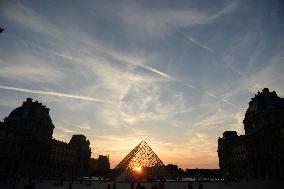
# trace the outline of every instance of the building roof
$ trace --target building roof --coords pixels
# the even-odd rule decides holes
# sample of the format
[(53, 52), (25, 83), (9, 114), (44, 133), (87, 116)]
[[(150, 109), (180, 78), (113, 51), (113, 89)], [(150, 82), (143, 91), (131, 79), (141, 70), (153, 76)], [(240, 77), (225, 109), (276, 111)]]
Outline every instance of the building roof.
[(13, 110), (6, 119), (24, 118), (30, 117), (28, 118), (36, 117), (49, 118), (50, 120), (49, 112), (49, 108), (45, 108), (47, 107), (37, 101), (33, 101), (33, 99), (29, 98), (27, 98), (27, 100), (23, 102), (22, 106), (19, 107)]
[(249, 103), (249, 107), (247, 111), (255, 111), (272, 110), (284, 110), (284, 98), (282, 98), (278, 97), (275, 91), (271, 92), (270, 92), (268, 88), (265, 88), (261, 91), (263, 92), (258, 92), (251, 100)]

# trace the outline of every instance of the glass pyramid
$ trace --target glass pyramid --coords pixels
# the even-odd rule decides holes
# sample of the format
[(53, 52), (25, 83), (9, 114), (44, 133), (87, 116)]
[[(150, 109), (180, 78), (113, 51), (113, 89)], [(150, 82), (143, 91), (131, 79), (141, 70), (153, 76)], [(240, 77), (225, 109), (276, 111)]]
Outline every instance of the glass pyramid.
[(144, 141), (143, 141), (133, 149), (114, 169), (114, 172), (118, 175), (126, 171), (129, 172), (138, 172), (146, 168), (153, 168), (164, 167), (163, 163), (153, 151), (148, 144)]

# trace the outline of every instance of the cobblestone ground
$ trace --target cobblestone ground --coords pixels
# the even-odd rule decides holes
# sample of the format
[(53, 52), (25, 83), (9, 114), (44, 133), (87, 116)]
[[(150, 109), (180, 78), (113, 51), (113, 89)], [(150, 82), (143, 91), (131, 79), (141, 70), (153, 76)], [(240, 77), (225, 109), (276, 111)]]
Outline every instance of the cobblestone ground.
[[(284, 187), (284, 181), (243, 181), (236, 183), (232, 183), (231, 186), (227, 186), (223, 183), (220, 183), (208, 182), (203, 183), (203, 188), (206, 189), (283, 189)], [(108, 184), (114, 184), (112, 183), (92, 183), (91, 186), (87, 186), (83, 184), (75, 183), (73, 183), (72, 188), (73, 189), (107, 189)], [(58, 186), (54, 186), (53, 182), (49, 181), (44, 181), (46, 182), (36, 183), (35, 189), (68, 189), (69, 183), (70, 182), (65, 182), (63, 186), (59, 187)], [(167, 182), (166, 184), (165, 182), (165, 189), (187, 189), (187, 184), (186, 182), (182, 183), (171, 182)], [(130, 189), (130, 184), (128, 183), (116, 183), (116, 189)], [(153, 184), (154, 183), (143, 183), (141, 184), (145, 186), (145, 189), (151, 189)], [(12, 189), (12, 185), (7, 185), (5, 186), (0, 186), (1, 189)], [(25, 183), (21, 183), (17, 185), (15, 189), (24, 189), (23, 184)], [(198, 183), (193, 183), (193, 189), (198, 189)]]

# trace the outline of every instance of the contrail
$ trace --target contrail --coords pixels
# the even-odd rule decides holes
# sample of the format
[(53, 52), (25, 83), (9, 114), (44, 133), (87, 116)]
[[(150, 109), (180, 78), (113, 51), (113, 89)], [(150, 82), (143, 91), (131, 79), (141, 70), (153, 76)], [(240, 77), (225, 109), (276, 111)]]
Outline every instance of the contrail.
[(209, 47), (204, 45), (200, 43), (196, 40), (191, 37), (186, 36), (186, 38), (194, 43), (202, 48), (206, 49), (207, 50), (211, 53), (215, 55), (214, 51), (210, 48)]
[(38, 94), (54, 96), (69, 98), (75, 99), (86, 100), (100, 103), (104, 103), (115, 104), (115, 102), (103, 100), (102, 99), (98, 99), (90, 97), (86, 97), (82, 96), (68, 94), (56, 92), (50, 91), (35, 90), (23, 88), (14, 87), (8, 86), (0, 85), (0, 89), (16, 91), (18, 91), (26, 93)]
[(236, 105), (232, 103), (225, 99), (222, 99), (222, 101), (233, 106), (234, 106)]
[(206, 92), (206, 94), (216, 99), (219, 99), (217, 96), (209, 92)]
[(187, 83), (185, 85), (191, 88), (196, 89), (198, 89), (196, 87), (191, 84)]
[(209, 92), (206, 92), (206, 94), (218, 100), (222, 100), (221, 101), (230, 105), (234, 106), (236, 105), (223, 98), (220, 98), (213, 94)]
[(187, 108), (182, 110), (169, 113), (168, 114), (168, 115), (172, 115), (181, 114), (192, 111), (194, 109), (190, 107), (191, 108)]
[(215, 55), (215, 53), (212, 49), (207, 46), (202, 44), (193, 38), (184, 33), (185, 32), (179, 31), (179, 33), (180, 33), (188, 40), (192, 42), (198, 46), (208, 51), (212, 54)]
[(145, 69), (160, 75), (169, 79), (176, 80), (176, 79), (171, 76), (160, 71), (151, 67), (143, 65), (144, 64), (136, 64), (139, 66), (143, 68), (145, 68)]

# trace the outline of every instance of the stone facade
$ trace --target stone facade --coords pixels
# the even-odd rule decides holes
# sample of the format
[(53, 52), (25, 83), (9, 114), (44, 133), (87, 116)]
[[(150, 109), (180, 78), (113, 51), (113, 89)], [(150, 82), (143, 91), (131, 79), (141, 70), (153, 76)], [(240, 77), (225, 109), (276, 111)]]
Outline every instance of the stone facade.
[(109, 156), (99, 155), (99, 157), (97, 159), (91, 158), (90, 163), (90, 167), (89, 165), (90, 169), (89, 169), (90, 171), (90, 175), (95, 176), (104, 176), (108, 174), (110, 170), (110, 167)]
[(3, 178), (19, 176), (24, 177), (59, 178), (57, 177), (79, 177), (87, 175), (89, 162), (91, 154), (90, 144), (84, 135), (73, 135), (69, 143), (65, 143), (52, 138), (54, 126), (49, 115), (49, 109), (37, 101), (34, 103), (30, 97), (21, 106), (12, 111), (9, 116), (4, 119), (4, 122), (0, 122), (0, 177)]
[(218, 139), (218, 152), (220, 169), (230, 174), (235, 177), (241, 177), (263, 179), (284, 179), (284, 99), (277, 96), (276, 92), (270, 92), (266, 87), (262, 92), (258, 92), (255, 96), (249, 103), (249, 108), (247, 109), (243, 123), (244, 125), (245, 135), (238, 136), (235, 131), (228, 131), (224, 132), (223, 137)]
[(84, 135), (73, 135), (69, 143), (67, 143), (53, 139), (52, 142), (52, 146), (49, 158), (47, 176), (50, 177), (58, 177), (58, 176), (71, 178), (87, 176), (88, 174), (90, 157), (91, 155), (91, 150), (89, 146), (90, 144)]
[(226, 131), (223, 133), (223, 137), (218, 139), (218, 147), (219, 165), (220, 169), (224, 172), (239, 178), (240, 177), (244, 176), (246, 173), (245, 168), (246, 170), (247, 155), (246, 146), (244, 142), (244, 135), (238, 136), (236, 131)]

